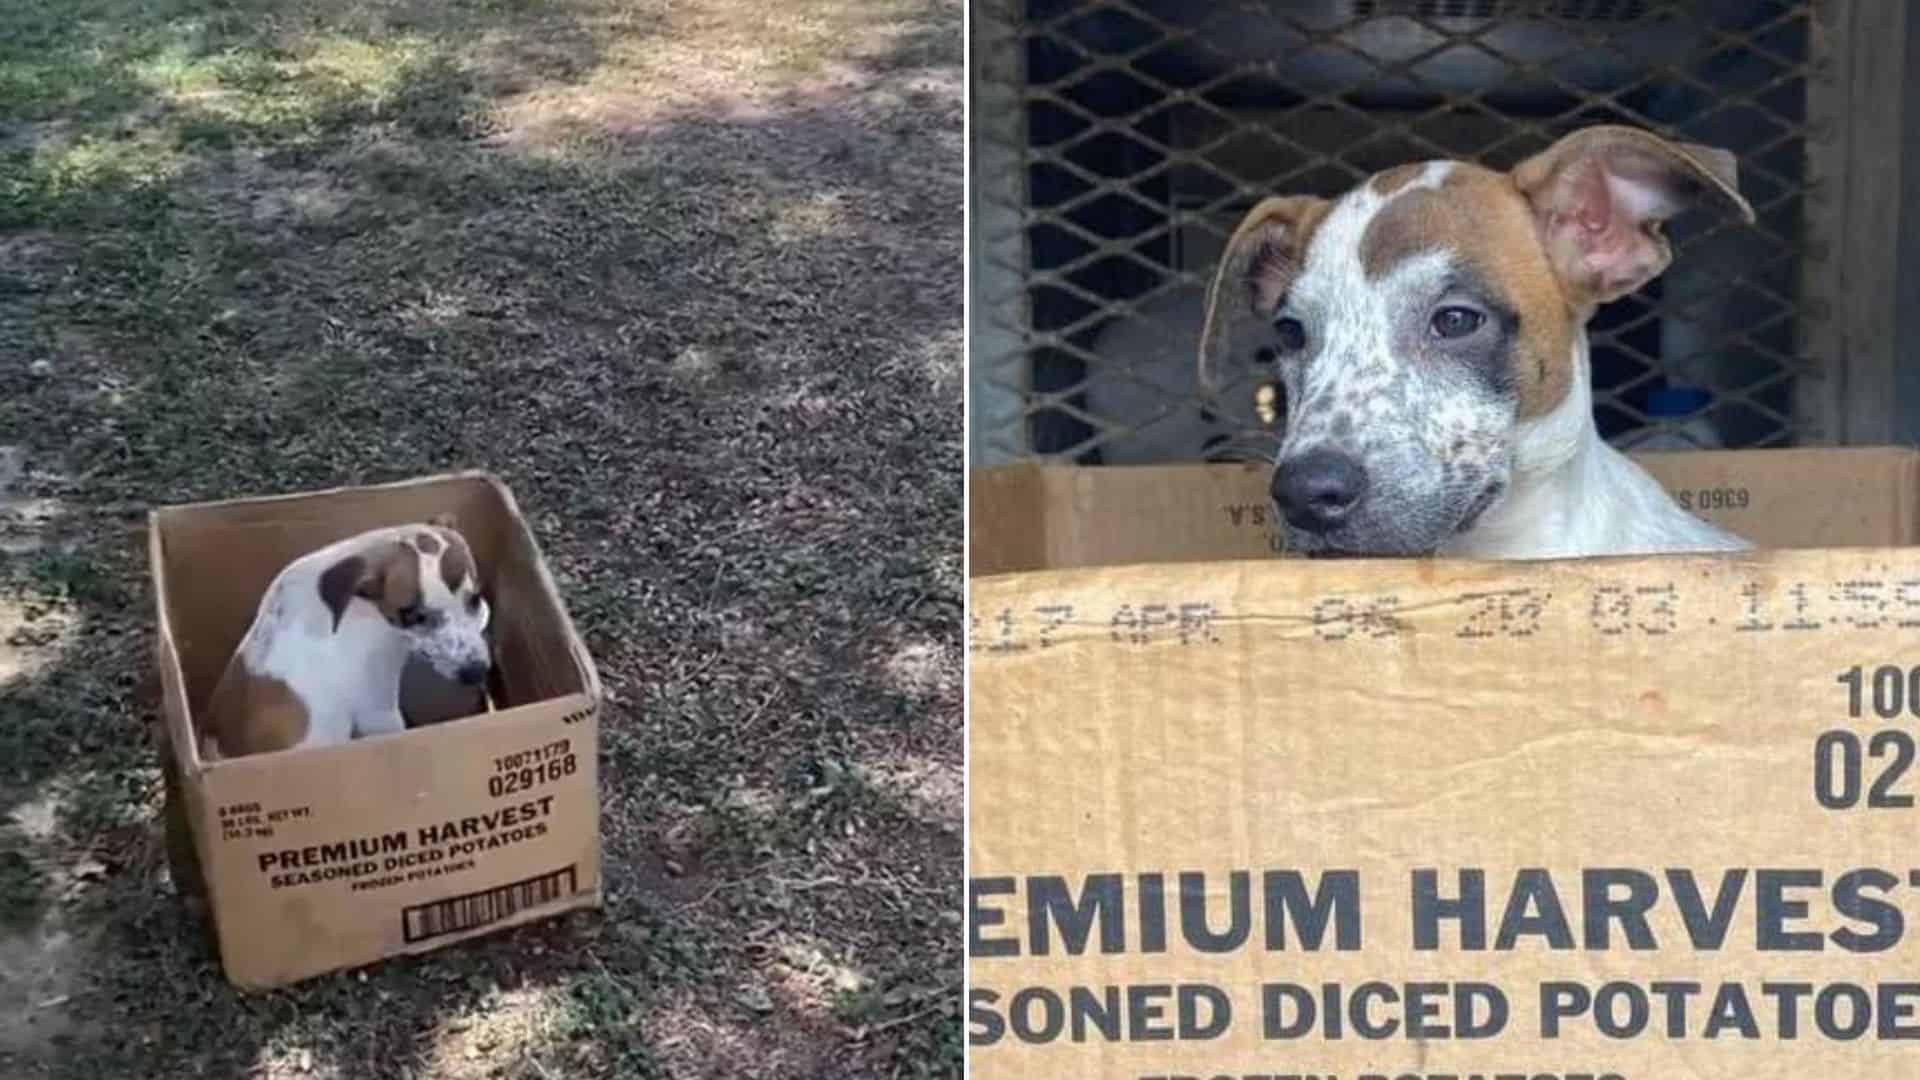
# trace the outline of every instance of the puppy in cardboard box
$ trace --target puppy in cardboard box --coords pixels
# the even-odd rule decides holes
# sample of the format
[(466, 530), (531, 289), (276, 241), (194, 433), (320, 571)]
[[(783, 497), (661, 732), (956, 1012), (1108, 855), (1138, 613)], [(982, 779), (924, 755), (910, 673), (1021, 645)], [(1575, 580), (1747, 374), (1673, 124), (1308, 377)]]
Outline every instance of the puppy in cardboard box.
[(491, 614), (469, 546), (444, 514), (427, 523), (374, 529), (337, 542), (298, 558), (275, 576), (213, 694), (201, 732), (201, 756), (208, 760), (340, 743), (353, 738), (401, 732), (407, 725), (441, 721), (479, 711), (492, 660), (486, 634)]

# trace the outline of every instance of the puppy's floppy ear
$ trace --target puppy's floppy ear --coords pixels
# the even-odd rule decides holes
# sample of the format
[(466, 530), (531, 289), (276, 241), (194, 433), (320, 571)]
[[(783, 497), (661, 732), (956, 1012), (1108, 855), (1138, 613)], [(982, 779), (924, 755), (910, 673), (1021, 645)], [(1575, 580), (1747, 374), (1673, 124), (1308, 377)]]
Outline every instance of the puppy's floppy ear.
[[(337, 630), (346, 608), (355, 595), (375, 600), (378, 595), (377, 581), (370, 572), (370, 567), (366, 559), (359, 555), (350, 555), (338, 561), (323, 571), (318, 580), (318, 593), (333, 615), (333, 630)], [(369, 582), (374, 582), (373, 588), (369, 591)]]
[(1252, 310), (1262, 317), (1271, 319), (1299, 271), (1311, 233), (1332, 205), (1327, 200), (1313, 196), (1265, 197), (1240, 222), (1226, 244), (1208, 291), (1198, 359), (1198, 375), (1201, 388), (1210, 390), (1215, 386), (1216, 354), (1225, 349), (1226, 325), (1232, 316), (1234, 301), (1226, 296), (1232, 289), (1245, 287)]
[(1755, 213), (1738, 191), (1736, 159), (1724, 150), (1670, 141), (1643, 130), (1602, 124), (1576, 131), (1514, 168), (1511, 177), (1517, 189), (1531, 203), (1544, 249), (1570, 300), (1580, 307), (1598, 305), (1628, 294), (1658, 275), (1671, 261), (1671, 246), (1661, 232), (1662, 223), (1693, 205), (1713, 204), (1751, 225)]
[(416, 551), (405, 543), (394, 543), (345, 557), (322, 572), (318, 585), (319, 593), (333, 615), (333, 628), (336, 632), (347, 607), (355, 596), (380, 606), (384, 616), (391, 618), (392, 612), (418, 599), (418, 559)]

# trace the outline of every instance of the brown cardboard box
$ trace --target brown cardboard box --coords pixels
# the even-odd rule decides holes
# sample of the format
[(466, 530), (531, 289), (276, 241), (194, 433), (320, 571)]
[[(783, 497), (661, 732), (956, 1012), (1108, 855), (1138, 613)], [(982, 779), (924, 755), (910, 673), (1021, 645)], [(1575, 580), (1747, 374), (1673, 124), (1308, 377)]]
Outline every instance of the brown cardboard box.
[(970, 549), (970, 581), (968, 1028), (972, 1077), (1562, 1077), (1906, 1080), (1920, 1074), (1920, 739), (1920, 455), (1891, 449), (1672, 454), (1647, 459), (1661, 479), (1708, 515), (1778, 550), (1718, 558), (1683, 556), (1520, 563), (1266, 559), (1264, 470), (1233, 467), (983, 470), (972, 477)]
[[(243, 989), (267, 988), (398, 954), (419, 952), (600, 902), (597, 737), (601, 693), (593, 662), (573, 628), (531, 534), (509, 491), (491, 475), (462, 473), (387, 485), (162, 508), (150, 516), (149, 545), (157, 613), (172, 822), (185, 822), (204, 881), (225, 971)], [(429, 519), (450, 512), (471, 547), (493, 605), (496, 666), (490, 690), (499, 707), (473, 717), (335, 746), (203, 763), (192, 727), (274, 574), (300, 554), (367, 529)]]

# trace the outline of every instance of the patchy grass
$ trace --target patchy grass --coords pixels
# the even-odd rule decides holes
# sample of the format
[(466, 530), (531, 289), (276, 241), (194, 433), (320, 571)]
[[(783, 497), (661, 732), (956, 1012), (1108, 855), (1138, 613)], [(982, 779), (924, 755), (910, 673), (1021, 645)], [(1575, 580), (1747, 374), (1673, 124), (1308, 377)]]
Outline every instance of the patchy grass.
[[(959, 1076), (961, 88), (959, 0), (742, 3), (735, 0), (320, 0), (0, 0), (0, 478), (0, 1014), (0, 1075), (23, 1076), (494, 1077)], [(471, 465), (502, 473), (532, 520), (610, 691), (602, 761), (608, 909), (245, 998), (224, 984), (202, 927), (166, 882), (151, 722), (143, 512), (156, 503), (377, 481)]]

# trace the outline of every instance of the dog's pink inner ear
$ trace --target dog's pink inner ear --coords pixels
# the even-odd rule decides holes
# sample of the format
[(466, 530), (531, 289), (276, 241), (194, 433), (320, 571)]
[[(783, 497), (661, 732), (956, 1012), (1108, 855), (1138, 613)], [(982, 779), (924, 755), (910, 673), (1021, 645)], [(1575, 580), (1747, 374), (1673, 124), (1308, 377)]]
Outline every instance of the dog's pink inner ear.
[(1643, 131), (1603, 126), (1576, 132), (1514, 170), (1515, 187), (1532, 203), (1548, 259), (1576, 303), (1603, 303), (1630, 293), (1663, 271), (1671, 259), (1671, 248), (1659, 225), (1695, 203), (1710, 198), (1732, 206), (1744, 220), (1752, 220), (1752, 210), (1738, 194), (1732, 157), (1723, 151), (1671, 143)]
[(1678, 209), (1661, 188), (1611, 174), (1603, 163), (1590, 159), (1571, 166), (1564, 183), (1565, 201), (1547, 211), (1548, 250), (1560, 265), (1559, 269), (1602, 302), (1627, 294), (1659, 274), (1671, 259), (1667, 241), (1652, 231)]
[[(361, 556), (353, 555), (340, 560), (321, 573), (318, 583), (319, 595), (333, 615), (333, 629), (337, 630), (346, 608), (355, 595), (371, 598), (377, 594), (378, 584), (377, 579), (369, 575), (367, 563)], [(370, 582), (374, 591), (368, 592)]]

